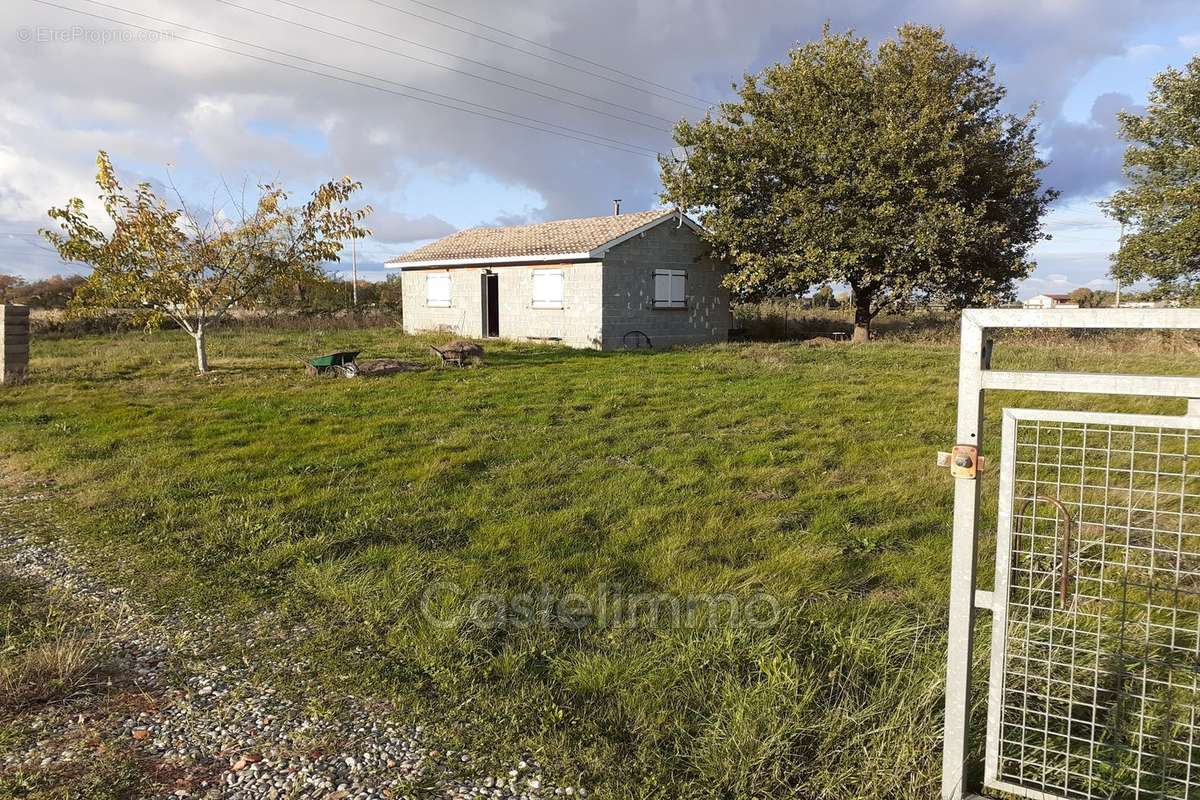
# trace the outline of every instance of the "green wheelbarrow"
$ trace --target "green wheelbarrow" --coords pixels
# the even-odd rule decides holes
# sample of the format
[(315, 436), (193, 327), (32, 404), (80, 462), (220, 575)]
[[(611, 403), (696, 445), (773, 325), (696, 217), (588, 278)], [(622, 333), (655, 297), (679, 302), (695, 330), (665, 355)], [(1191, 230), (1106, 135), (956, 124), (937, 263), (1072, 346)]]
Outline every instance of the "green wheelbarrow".
[(356, 361), (359, 351), (342, 351), (314, 358), (306, 361), (306, 373), (312, 376), (333, 372), (345, 377), (353, 377), (359, 373)]

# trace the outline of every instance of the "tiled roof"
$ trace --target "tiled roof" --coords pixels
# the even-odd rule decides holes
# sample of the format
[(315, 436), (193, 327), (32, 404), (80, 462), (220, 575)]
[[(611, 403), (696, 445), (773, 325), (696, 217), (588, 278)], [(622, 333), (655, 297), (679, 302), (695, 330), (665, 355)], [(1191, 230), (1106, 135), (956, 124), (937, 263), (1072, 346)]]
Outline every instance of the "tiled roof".
[(664, 209), (642, 212), (565, 220), (509, 227), (479, 227), (460, 231), (388, 261), (389, 264), (477, 259), (481, 260), (528, 257), (588, 252), (673, 212)]

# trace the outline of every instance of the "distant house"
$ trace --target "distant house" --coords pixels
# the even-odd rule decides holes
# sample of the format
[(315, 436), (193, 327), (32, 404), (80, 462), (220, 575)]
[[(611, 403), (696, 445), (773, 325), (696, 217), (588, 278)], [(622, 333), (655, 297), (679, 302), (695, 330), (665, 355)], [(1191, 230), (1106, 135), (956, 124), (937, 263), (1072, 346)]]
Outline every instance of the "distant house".
[(1029, 298), (1023, 302), (1023, 307), (1033, 309), (1070, 308), (1079, 308), (1079, 304), (1073, 300), (1070, 294), (1040, 294)]
[(386, 262), (388, 267), (401, 269), (403, 323), (406, 331), (445, 330), (469, 337), (496, 337), (556, 341), (575, 347), (613, 349), (651, 344), (656, 347), (726, 340), (731, 323), (730, 297), (721, 283), (728, 267), (712, 257), (696, 222), (676, 212), (659, 210), (518, 226), (466, 229)]

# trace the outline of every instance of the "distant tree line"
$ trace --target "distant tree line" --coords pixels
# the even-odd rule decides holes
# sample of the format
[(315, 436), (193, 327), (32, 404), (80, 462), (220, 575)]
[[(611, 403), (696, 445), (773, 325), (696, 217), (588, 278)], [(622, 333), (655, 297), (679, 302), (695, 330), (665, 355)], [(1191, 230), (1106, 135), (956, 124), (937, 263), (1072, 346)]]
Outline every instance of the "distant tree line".
[[(850, 292), (836, 293), (831, 285), (824, 284), (809, 293), (801, 295), (790, 295), (773, 299), (787, 303), (797, 308), (815, 310), (840, 310), (848, 312), (854, 310), (854, 298)], [(1070, 292), (1070, 300), (1082, 308), (1093, 308), (1116, 307), (1117, 296), (1114, 291), (1081, 287)], [(1143, 292), (1123, 291), (1121, 297), (1122, 304), (1159, 301), (1165, 299), (1163, 294), (1157, 287)], [(937, 304), (915, 298), (912, 302), (902, 307), (895, 307), (895, 314), (901, 314), (922, 310), (941, 310)], [(1186, 295), (1170, 299), (1180, 306), (1195, 306), (1200, 304), (1198, 297)], [(769, 303), (773, 298), (758, 298)], [(752, 305), (756, 300), (748, 300)]]
[[(1160, 288), (1152, 288), (1144, 292), (1125, 291), (1121, 293), (1121, 304), (1140, 303), (1168, 300), (1174, 305), (1184, 307), (1195, 306), (1200, 298), (1189, 294), (1174, 296), (1164, 295)], [(1082, 287), (1070, 292), (1070, 298), (1082, 308), (1100, 308), (1116, 306), (1117, 294), (1113, 291)]]
[[(271, 287), (260, 296), (247, 298), (242, 307), (318, 314), (343, 311), (354, 307), (352, 281), (339, 275), (323, 274)], [(81, 275), (56, 275), (36, 281), (27, 281), (19, 276), (0, 273), (0, 303), (20, 304), (42, 309), (66, 309), (78, 288), (86, 282), (86, 277)], [(398, 311), (401, 306), (400, 278), (394, 275), (381, 282), (358, 280), (358, 309), (370, 310)]]
[[(292, 310), (304, 313), (329, 313), (355, 308), (353, 281), (340, 275), (323, 274), (319, 276), (307, 276), (299, 280), (283, 282), (274, 285), (261, 296), (252, 299), (253, 305), (265, 309)], [(379, 282), (359, 280), (357, 287), (357, 308), (397, 311), (401, 308), (401, 285), (398, 275), (390, 275), (386, 280)]]
[(28, 282), (18, 276), (0, 273), (0, 302), (25, 305), (37, 308), (56, 309), (65, 309), (74, 295), (75, 291), (87, 279), (78, 275), (56, 275), (40, 280)]

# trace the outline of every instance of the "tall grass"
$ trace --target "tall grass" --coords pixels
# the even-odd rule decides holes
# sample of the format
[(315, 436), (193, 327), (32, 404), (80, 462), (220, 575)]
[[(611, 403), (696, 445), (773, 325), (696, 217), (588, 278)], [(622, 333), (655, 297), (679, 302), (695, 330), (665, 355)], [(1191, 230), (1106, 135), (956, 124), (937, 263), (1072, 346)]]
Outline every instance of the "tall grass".
[(107, 610), (84, 611), (53, 594), (46, 596), (44, 588), (33, 586), (0, 571), (0, 710), (11, 711), (60, 701), (88, 688), (97, 676), (107, 651), (106, 640), (116, 622)]
[[(334, 311), (306, 311), (282, 309), (246, 310), (234, 311), (222, 320), (220, 327), (226, 330), (298, 331), (296, 332), (358, 330), (372, 328), (401, 328), (402, 318), (399, 309), (359, 308)], [(62, 309), (34, 309), (31, 314), (30, 326), (33, 334), (42, 339), (59, 339), (139, 331), (140, 327), (133, 322), (133, 314), (123, 311), (115, 311), (91, 317), (71, 317)], [(168, 331), (176, 327), (174, 321), (165, 321), (164, 326)]]
[[(187, 340), (174, 332), (35, 342), (31, 380), (0, 395), (0, 444), (12, 468), (56, 477), (75, 511), (67, 511), (74, 537), (123, 578), (164, 602), (193, 604), (248, 619), (265, 610), (287, 637), (280, 647), (308, 660), (329, 690), (383, 693), (442, 741), (462, 744), (496, 762), (532, 751), (555, 774), (615, 798), (932, 797), (936, 794), (952, 482), (932, 465), (935, 452), (953, 443), (956, 344), (896, 341), (818, 348), (782, 343), (733, 344), (662, 352), (597, 353), (503, 342), (489, 344), (483, 369), (437, 369), (372, 380), (309, 380), (297, 357), (344, 348), (430, 363), (426, 338), (376, 330), (224, 331), (212, 339), (213, 374), (193, 376)], [(781, 614), (764, 625), (664, 626), (640, 614), (608, 625), (471, 624), (472, 601), (543, 593), (594, 598), (606, 592), (687, 597), (702, 593), (773, 597)], [(1193, 372), (1193, 356), (1152, 347), (1125, 352), (1085, 351), (1091, 365), (1113, 372)], [(1018, 343), (997, 350), (997, 363), (1041, 369), (1079, 362), (1080, 350)], [(448, 581), (457, 591), (432, 603), (455, 624), (436, 625), (421, 611), (426, 591)], [(1109, 399), (1073, 397), (1053, 401), (1082, 408), (1115, 407)], [(1129, 410), (1158, 411), (1168, 404), (1131, 400)], [(1004, 397), (1005, 404), (1038, 404), (1039, 397)]]
[[(804, 340), (820, 337), (830, 337), (831, 333), (852, 334), (854, 327), (853, 309), (812, 308), (800, 301), (777, 299), (733, 306), (734, 322), (746, 339), (763, 341), (781, 341)], [(945, 343), (957, 337), (958, 314), (930, 311), (917, 311), (902, 315), (881, 315), (872, 324), (872, 335), (877, 338), (895, 340)]]

